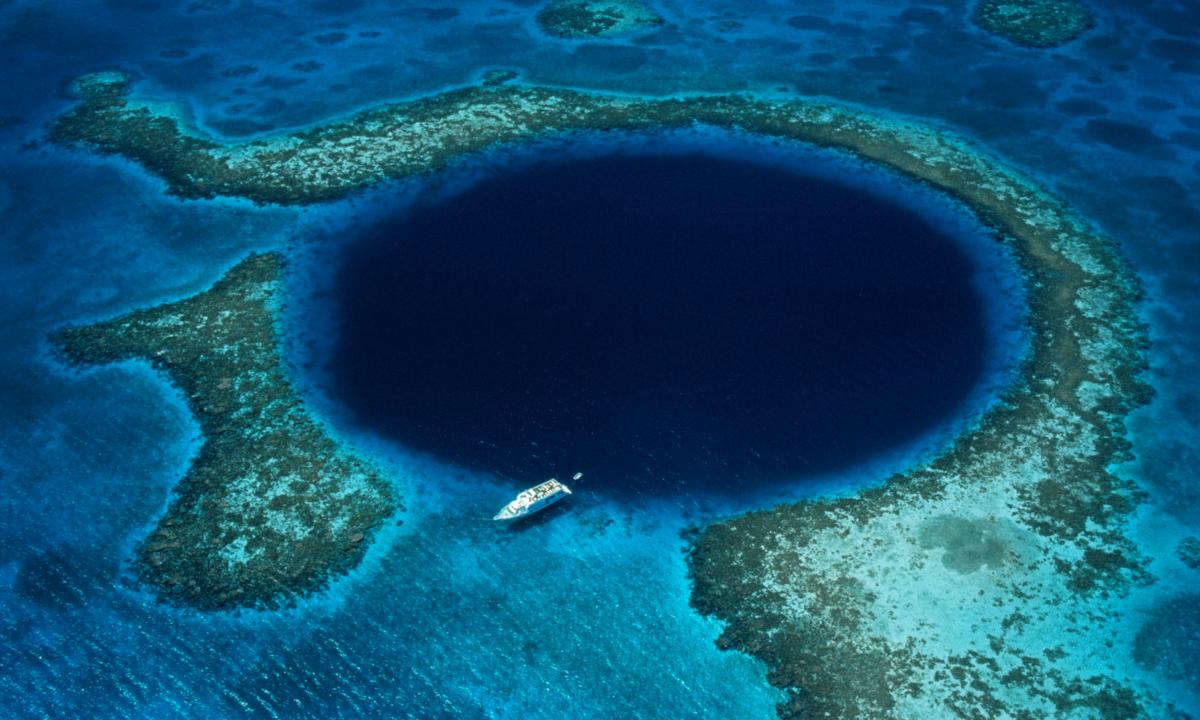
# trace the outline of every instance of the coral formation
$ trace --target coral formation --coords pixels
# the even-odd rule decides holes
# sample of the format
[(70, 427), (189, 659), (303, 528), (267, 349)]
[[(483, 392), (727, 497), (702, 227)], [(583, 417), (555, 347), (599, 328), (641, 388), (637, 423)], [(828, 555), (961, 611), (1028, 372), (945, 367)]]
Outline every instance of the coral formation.
[(498, 86), (514, 80), (518, 77), (518, 73), (512, 70), (504, 69), (493, 69), (485, 73), (482, 79), (482, 85), (489, 87)]
[(1184, 564), (1193, 569), (1200, 569), (1200, 538), (1194, 537), (1187, 537), (1180, 542), (1177, 548), (1177, 553)]
[(510, 85), (461, 89), (409, 103), (381, 107), (329, 125), (241, 144), (225, 144), (199, 135), (159, 108), (129, 99), (125, 79), (87, 83), (82, 103), (57, 122), (54, 137), (133, 159), (165, 179), (171, 191), (186, 198), (233, 194), (261, 202), (306, 203), (339, 198), (380, 181), (435, 170), (467, 153), (553, 133), (671, 128), (697, 123), (846, 150), (917, 179), (962, 201), (993, 227), (1023, 272), (1027, 294), (1029, 346), (1017, 381), (985, 415), (936, 458), (855, 496), (790, 504), (717, 522), (697, 535), (690, 558), (694, 607), (728, 622), (719, 644), (754, 654), (768, 663), (770, 681), (790, 693), (779, 712), (788, 717), (1165, 717), (1172, 711), (1128, 671), (1110, 647), (1133, 642), (1119, 614), (1131, 591), (1151, 581), (1146, 561), (1128, 537), (1127, 521), (1142, 495), (1111, 468), (1129, 454), (1123, 417), (1150, 394), (1141, 377), (1146, 336), (1134, 308), (1140, 292), (1111, 242), (1095, 233), (1042, 189), (971, 145), (940, 131), (834, 104), (728, 95), (649, 99)]
[(662, 25), (663, 19), (650, 10), (641, 0), (553, 0), (535, 16), (539, 26), (548, 35), (569, 39), (574, 39), (617, 36)]
[(1133, 650), (1134, 659), (1143, 667), (1171, 679), (1184, 682), (1195, 691), (1200, 691), (1200, 664), (1196, 663), (1200, 656), (1200, 614), (1196, 610), (1200, 605), (1200, 594), (1192, 593), (1168, 599), (1156, 605), (1136, 635)]
[(976, 8), (973, 17), (975, 22), (986, 31), (1022, 46), (1033, 48), (1048, 48), (1062, 45), (1075, 39), (1092, 27), (1094, 19), (1090, 9), (1078, 0), (982, 0)]
[(1030, 307), (1030, 345), (1020, 379), (980, 421), (939, 457), (853, 497), (786, 505), (715, 523), (693, 545), (694, 606), (730, 622), (720, 642), (766, 659), (772, 682), (791, 691), (780, 711), (784, 717), (1036, 717), (1073, 712), (1102, 718), (1161, 717), (1168, 713), (1154, 693), (1127, 680), (1107, 650), (1125, 632), (1112, 611), (1130, 590), (1150, 580), (1145, 561), (1125, 533), (1127, 520), (1142, 495), (1133, 484), (1113, 474), (1109, 466), (1127, 456), (1123, 416), (1150, 393), (1140, 379), (1145, 338), (1135, 310), (1138, 289), (1109, 241), (1092, 233), (1057, 202), (1002, 166), (963, 146), (947, 143), (931, 146), (912, 135), (888, 137), (886, 152), (873, 143), (870, 153), (962, 198), (1002, 233), (1023, 270)]
[(210, 289), (190, 298), (130, 313), (115, 319), (60, 331), (54, 339), (66, 359), (77, 364), (102, 364), (140, 358), (166, 374), (183, 393), (203, 432), (204, 441), (165, 514), (137, 550), (136, 571), (164, 600), (206, 610), (246, 607), (275, 607), (321, 587), (333, 576), (357, 566), (377, 529), (398, 507), (391, 487), (371, 465), (341, 448), (312, 419), (290, 383), (279, 352), (274, 306), (282, 267), (280, 256), (268, 254), (250, 257), (232, 269)]

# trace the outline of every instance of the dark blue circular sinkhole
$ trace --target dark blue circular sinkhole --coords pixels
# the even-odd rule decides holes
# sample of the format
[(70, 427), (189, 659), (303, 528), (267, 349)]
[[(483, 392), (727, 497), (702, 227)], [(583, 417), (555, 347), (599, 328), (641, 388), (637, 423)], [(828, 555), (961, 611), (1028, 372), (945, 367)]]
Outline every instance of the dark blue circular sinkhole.
[(336, 286), (339, 332), (331, 362), (335, 394), (360, 422), (416, 451), (526, 483), (583, 469), (590, 487), (617, 494), (673, 494), (684, 490), (734, 493), (854, 465), (921, 436), (959, 412), (984, 372), (987, 343), (984, 307), (971, 278), (975, 268), (959, 241), (888, 199), (840, 183), (748, 162), (701, 155), (621, 156), (529, 167), (490, 178), (449, 199), (378, 222), (349, 247)]

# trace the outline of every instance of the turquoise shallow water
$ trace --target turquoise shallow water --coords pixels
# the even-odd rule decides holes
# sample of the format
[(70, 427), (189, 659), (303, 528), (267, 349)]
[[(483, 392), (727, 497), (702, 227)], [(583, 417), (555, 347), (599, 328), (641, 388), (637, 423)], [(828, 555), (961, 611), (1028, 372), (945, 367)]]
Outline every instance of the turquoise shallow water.
[[(1151, 494), (1138, 524), (1163, 553), (1197, 525), (1197, 367), (1200, 246), (1197, 242), (1200, 105), (1194, 81), (1200, 23), (1188, 6), (1162, 2), (1097, 6), (1098, 26), (1080, 42), (1048, 53), (1025, 51), (983, 36), (966, 23), (964, 3), (931, 4), (905, 17), (893, 2), (811, 3), (802, 12), (831, 19), (828, 27), (798, 28), (792, 6), (663, 2), (667, 28), (635, 40), (577, 45), (543, 39), (530, 28), (531, 7), (514, 3), (462, 4), (457, 15), (372, 3), (17, 3), (0, 5), (1, 114), (15, 118), (0, 131), (0, 274), (0, 475), (4, 510), (0, 526), (0, 714), (13, 717), (769, 717), (777, 697), (757, 661), (713, 647), (719, 627), (688, 609), (682, 527), (787, 495), (747, 497), (735, 504), (683, 499), (623, 506), (585, 495), (550, 521), (508, 534), (481, 520), (513, 492), (512, 482), (436, 464), (353, 428), (321, 389), (320, 359), (308, 333), (321, 332), (322, 264), (344, 236), (419, 187), (391, 188), (327, 208), (269, 209), (233, 201), (177, 202), (130, 164), (37, 144), (44, 121), (68, 106), (60, 88), (79, 73), (116, 67), (137, 73), (149, 94), (187, 100), (202, 127), (236, 136), (313, 122), (369, 104), (473, 81), (484, 68), (513, 67), (530, 81), (665, 94), (704, 90), (753, 90), (820, 94), (929, 119), (975, 139), (1045, 182), (1117, 240), (1146, 284), (1156, 400), (1131, 423), (1137, 460), (1125, 467)], [(288, 292), (292, 351), (306, 395), (339, 435), (397, 468), (409, 510), (350, 578), (294, 611), (209, 617), (160, 607), (127, 580), (130, 551), (161, 510), (196, 446), (196, 427), (174, 391), (138, 366), (69, 374), (46, 356), (45, 335), (54, 328), (197, 292), (250, 249), (289, 247), (299, 260)], [(938, 428), (906, 448), (819, 480), (820, 488), (845, 493), (936, 447), (952, 427)], [(712, 152), (778, 158), (782, 151), (702, 133), (673, 141)], [(885, 175), (863, 175), (843, 160), (824, 169), (900, 196), (910, 192)], [(502, 154), (465, 164), (446, 182), (462, 184), (515, 159)], [(1197, 591), (1196, 576), (1166, 576), (1160, 585), (1163, 598)], [(1186, 675), (1164, 686), (1187, 703), (1198, 691)], [(1184, 660), (1198, 648), (1185, 642), (1163, 651)], [(997, 317), (992, 337), (1012, 330), (1012, 318)], [(1004, 282), (1003, 263), (992, 264), (993, 280)], [(736, 20), (742, 27), (722, 33), (722, 20)], [(576, 152), (606, 152), (585, 142)]]

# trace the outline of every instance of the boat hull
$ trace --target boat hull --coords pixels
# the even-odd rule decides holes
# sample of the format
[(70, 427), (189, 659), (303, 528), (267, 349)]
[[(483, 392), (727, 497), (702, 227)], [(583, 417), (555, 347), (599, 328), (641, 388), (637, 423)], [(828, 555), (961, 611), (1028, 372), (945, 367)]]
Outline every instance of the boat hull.
[(511, 502), (493, 517), (494, 521), (505, 522), (510, 522), (533, 515), (560, 501), (572, 492), (564, 485), (558, 484), (555, 490), (544, 495), (532, 501), (525, 501), (522, 496)]

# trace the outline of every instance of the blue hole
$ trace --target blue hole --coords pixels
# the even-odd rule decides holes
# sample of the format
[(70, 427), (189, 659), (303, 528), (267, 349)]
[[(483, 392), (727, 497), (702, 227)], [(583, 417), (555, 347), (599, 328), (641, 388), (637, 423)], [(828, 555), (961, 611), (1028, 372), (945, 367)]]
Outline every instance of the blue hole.
[(845, 184), (750, 162), (707, 155), (612, 156), (533, 166), (488, 178), (454, 197), (374, 223), (347, 251), (336, 284), (339, 329), (331, 365), (334, 394), (360, 422), (406, 446), (448, 462), (529, 482), (584, 469), (591, 488), (614, 495), (739, 494), (837, 471), (912, 441), (960, 411), (989, 364), (986, 314), (962, 242), (891, 200)]

